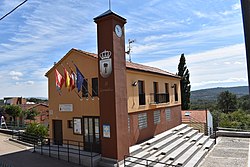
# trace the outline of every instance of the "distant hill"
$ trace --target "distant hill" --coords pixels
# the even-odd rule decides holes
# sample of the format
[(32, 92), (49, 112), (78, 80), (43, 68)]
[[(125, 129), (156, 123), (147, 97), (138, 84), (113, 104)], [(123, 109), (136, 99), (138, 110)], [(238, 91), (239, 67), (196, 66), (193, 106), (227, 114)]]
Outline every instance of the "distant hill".
[(236, 94), (237, 97), (240, 97), (248, 94), (249, 93), (248, 88), (248, 86), (240, 86), (236, 87), (222, 87), (206, 89), (197, 90), (195, 91), (191, 91), (191, 96), (190, 98), (191, 102), (197, 101), (199, 100), (214, 101), (218, 98), (217, 97), (221, 92), (228, 91), (234, 94)]

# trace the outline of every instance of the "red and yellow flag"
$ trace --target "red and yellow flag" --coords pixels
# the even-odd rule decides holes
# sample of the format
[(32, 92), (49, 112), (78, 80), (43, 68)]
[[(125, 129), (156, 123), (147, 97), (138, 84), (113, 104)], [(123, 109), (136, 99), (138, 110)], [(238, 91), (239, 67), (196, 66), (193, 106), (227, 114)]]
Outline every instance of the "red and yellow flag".
[(65, 87), (68, 88), (69, 92), (70, 90), (70, 86), (71, 88), (70, 84), (71, 86), (70, 81), (70, 75), (68, 71), (67, 72), (66, 68), (64, 68), (64, 73), (65, 83)]

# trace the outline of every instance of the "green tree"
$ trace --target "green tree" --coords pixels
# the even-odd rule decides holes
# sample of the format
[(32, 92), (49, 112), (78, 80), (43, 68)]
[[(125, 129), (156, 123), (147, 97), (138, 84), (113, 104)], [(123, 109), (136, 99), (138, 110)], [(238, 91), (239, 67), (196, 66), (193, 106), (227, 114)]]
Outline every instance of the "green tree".
[(217, 99), (217, 103), (218, 109), (219, 109), (226, 113), (232, 112), (236, 110), (237, 108), (237, 100), (236, 95), (228, 91), (223, 91), (225, 92), (221, 92), (218, 96)]
[(238, 108), (243, 110), (244, 111), (248, 113), (250, 113), (250, 96), (248, 95), (244, 95), (246, 96), (239, 97), (237, 100), (238, 104)]
[(25, 111), (25, 113), (26, 119), (31, 120), (29, 121), (34, 120), (35, 120), (35, 117), (39, 114), (37, 110), (33, 108), (33, 109)]
[(181, 88), (181, 94), (182, 106), (182, 110), (188, 110), (190, 107), (190, 91), (191, 87), (189, 77), (190, 77), (189, 70), (187, 68), (186, 64), (186, 60), (184, 54), (182, 54), (180, 58), (180, 61), (178, 67), (178, 76), (182, 77), (181, 78), (180, 84)]
[(19, 106), (15, 105), (9, 105), (7, 106), (6, 106), (4, 110), (6, 113), (7, 114), (10, 116), (12, 116), (14, 120), (15, 123), (16, 121), (16, 117), (20, 116), (20, 115), (22, 112), (22, 110)]

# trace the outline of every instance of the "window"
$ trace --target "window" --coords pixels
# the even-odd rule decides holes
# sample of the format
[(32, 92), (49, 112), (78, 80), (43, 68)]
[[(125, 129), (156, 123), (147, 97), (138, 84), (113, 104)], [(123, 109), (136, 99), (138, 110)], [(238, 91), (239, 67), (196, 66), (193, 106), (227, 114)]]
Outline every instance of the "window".
[(174, 84), (174, 91), (175, 97), (175, 101), (178, 101), (178, 97), (177, 84)]
[(159, 124), (160, 122), (160, 110), (156, 110), (155, 112), (154, 110), (154, 124)]
[(144, 81), (138, 81), (138, 85), (139, 99), (139, 105), (145, 105), (146, 103), (145, 102), (145, 98), (144, 85)]
[(139, 114), (138, 115), (138, 123), (139, 129), (142, 129), (147, 128), (147, 113), (141, 113)]
[(171, 112), (170, 108), (167, 108), (166, 110), (165, 108), (166, 120), (169, 121), (171, 120)]
[(88, 97), (88, 80), (86, 79), (83, 80), (82, 91), (82, 97)]
[(69, 128), (73, 128), (73, 121), (72, 120), (68, 120), (67, 123), (67, 127)]
[(165, 88), (166, 98), (166, 102), (169, 102), (169, 83), (165, 83)]
[(92, 96), (98, 96), (98, 78), (92, 78)]
[(154, 96), (154, 101), (155, 103), (159, 103), (158, 89), (158, 82), (153, 82), (153, 86)]

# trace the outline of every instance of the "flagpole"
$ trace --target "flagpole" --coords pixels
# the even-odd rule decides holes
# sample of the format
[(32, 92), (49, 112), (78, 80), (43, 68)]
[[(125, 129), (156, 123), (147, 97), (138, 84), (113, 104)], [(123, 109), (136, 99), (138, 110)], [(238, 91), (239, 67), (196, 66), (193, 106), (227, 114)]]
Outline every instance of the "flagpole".
[[(85, 80), (91, 89), (95, 94), (97, 94), (93, 88), (88, 82), (88, 80), (84, 77), (83, 79)], [(95, 98), (91, 95), (84, 85), (82, 85), (85, 89), (86, 90), (87, 90), (87, 92), (92, 99), (93, 99)], [(73, 63), (77, 68), (77, 66), (73, 61), (73, 60), (70, 61)]]

